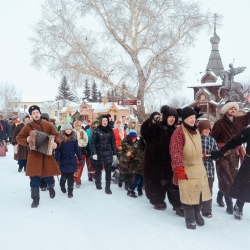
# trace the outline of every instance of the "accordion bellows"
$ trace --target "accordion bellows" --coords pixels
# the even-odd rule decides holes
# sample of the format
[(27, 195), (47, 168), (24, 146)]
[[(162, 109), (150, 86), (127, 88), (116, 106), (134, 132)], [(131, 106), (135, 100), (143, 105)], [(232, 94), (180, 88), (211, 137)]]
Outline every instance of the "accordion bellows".
[(30, 140), (29, 144), (30, 150), (34, 150), (46, 155), (50, 155), (51, 156), (53, 151), (53, 147), (52, 147), (55, 140), (55, 136), (53, 135), (49, 135), (44, 132), (36, 130), (32, 130), (31, 132), (30, 130)]

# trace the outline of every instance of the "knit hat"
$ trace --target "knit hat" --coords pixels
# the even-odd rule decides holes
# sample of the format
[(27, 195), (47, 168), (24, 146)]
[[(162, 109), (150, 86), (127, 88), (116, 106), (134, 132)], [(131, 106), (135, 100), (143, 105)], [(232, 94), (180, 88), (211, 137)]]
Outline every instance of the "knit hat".
[(130, 132), (128, 136), (132, 138), (137, 138), (137, 133), (135, 132)]
[(221, 108), (221, 112), (223, 115), (227, 113), (226, 112), (230, 109), (234, 107), (237, 111), (238, 113), (239, 109), (239, 106), (237, 102), (235, 102), (227, 101), (223, 107)]
[(30, 116), (32, 113), (32, 111), (37, 110), (38, 110), (41, 115), (41, 112), (39, 106), (35, 105), (32, 105), (29, 109), (29, 111), (28, 109)]
[(81, 121), (76, 120), (74, 123), (74, 127), (81, 127), (82, 125)]
[(200, 133), (205, 129), (210, 129), (211, 132), (211, 125), (209, 121), (210, 120), (201, 120), (197, 125)]
[(41, 113), (41, 118), (47, 120), (45, 121), (50, 121), (49, 115), (46, 113)]
[(90, 119), (86, 122), (91, 123), (91, 120)]
[(186, 107), (182, 109), (181, 118), (182, 116), (182, 121), (183, 121), (188, 117), (194, 115), (196, 116), (197, 114), (194, 109), (193, 109), (189, 107)]
[(64, 130), (70, 129), (71, 131), (73, 129), (71, 124), (68, 122), (64, 124)]
[(93, 125), (99, 125), (99, 122), (97, 120), (93, 122)]

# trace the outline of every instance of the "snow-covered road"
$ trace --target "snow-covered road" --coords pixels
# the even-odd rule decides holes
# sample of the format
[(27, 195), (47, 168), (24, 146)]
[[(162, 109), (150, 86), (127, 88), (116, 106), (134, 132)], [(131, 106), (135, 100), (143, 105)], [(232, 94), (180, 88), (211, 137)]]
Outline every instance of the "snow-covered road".
[(112, 195), (105, 194), (104, 189), (96, 191), (94, 183), (87, 180), (87, 172), (84, 168), (82, 185), (80, 189), (74, 189), (74, 197), (70, 199), (62, 193), (56, 179), (56, 195), (55, 199), (50, 199), (48, 191), (40, 193), (40, 206), (34, 210), (30, 206), (32, 201), (30, 195), (29, 178), (23, 173), (17, 173), (18, 164), (13, 159), (13, 150), (11, 145), (6, 157), (0, 157), (0, 250), (7, 250), (79, 250), (83, 249), (88, 250), (139, 249), (137, 250), (147, 249), (151, 250), (158, 249), (205, 249), (250, 249), (250, 205), (246, 204), (244, 210), (244, 216), (242, 221), (238, 221), (226, 213), (224, 208), (219, 208), (214, 200), (217, 192), (217, 181), (214, 186), (213, 217), (209, 219), (205, 218), (205, 227), (197, 226), (197, 230), (188, 230), (185, 226), (184, 218), (176, 216), (168, 202), (168, 208), (164, 211), (155, 211), (144, 195), (135, 199), (127, 196), (125, 190), (114, 184), (111, 185)]

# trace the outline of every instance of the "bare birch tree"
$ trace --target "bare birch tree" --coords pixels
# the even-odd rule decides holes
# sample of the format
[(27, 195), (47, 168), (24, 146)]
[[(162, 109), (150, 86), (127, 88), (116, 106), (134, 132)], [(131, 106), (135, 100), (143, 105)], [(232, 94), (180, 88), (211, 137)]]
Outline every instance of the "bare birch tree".
[[(209, 12), (203, 12), (199, 3), (190, 1), (172, 0), (46, 0), (42, 7), (42, 16), (35, 27), (35, 35), (31, 40), (33, 44), (33, 65), (38, 68), (46, 65), (51, 74), (67, 75), (74, 84), (82, 84), (83, 76), (88, 75), (100, 80), (104, 84), (119, 91), (127, 98), (141, 100), (142, 105), (138, 107), (138, 117), (141, 122), (145, 114), (144, 104), (151, 99), (168, 95), (171, 90), (178, 89), (182, 82), (183, 71), (186, 64), (185, 53), (192, 44), (201, 30), (205, 28), (211, 28), (213, 21), (213, 14)], [(98, 33), (92, 23), (85, 23), (89, 16), (94, 17), (102, 29)], [(121, 87), (124, 83), (130, 87), (126, 90)]]
[(2, 108), (5, 112), (14, 108), (14, 106), (13, 104), (21, 101), (21, 92), (16, 89), (15, 85), (14, 85), (6, 83), (0, 83), (0, 108)]

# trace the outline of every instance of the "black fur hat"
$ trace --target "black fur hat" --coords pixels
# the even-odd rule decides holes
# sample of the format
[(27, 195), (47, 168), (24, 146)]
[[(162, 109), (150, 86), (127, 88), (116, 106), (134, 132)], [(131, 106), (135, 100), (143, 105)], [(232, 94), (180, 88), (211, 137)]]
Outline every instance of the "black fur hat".
[(176, 109), (168, 106), (169, 105), (165, 105), (163, 106), (162, 106), (160, 111), (163, 115), (162, 114), (162, 119), (163, 123), (167, 123), (166, 122), (167, 117), (172, 116), (176, 117), (175, 118), (175, 125), (178, 121), (178, 113)]
[(33, 110), (38, 110), (41, 115), (41, 112), (39, 106), (35, 105), (32, 105), (29, 109), (29, 111), (28, 109), (30, 116)]

